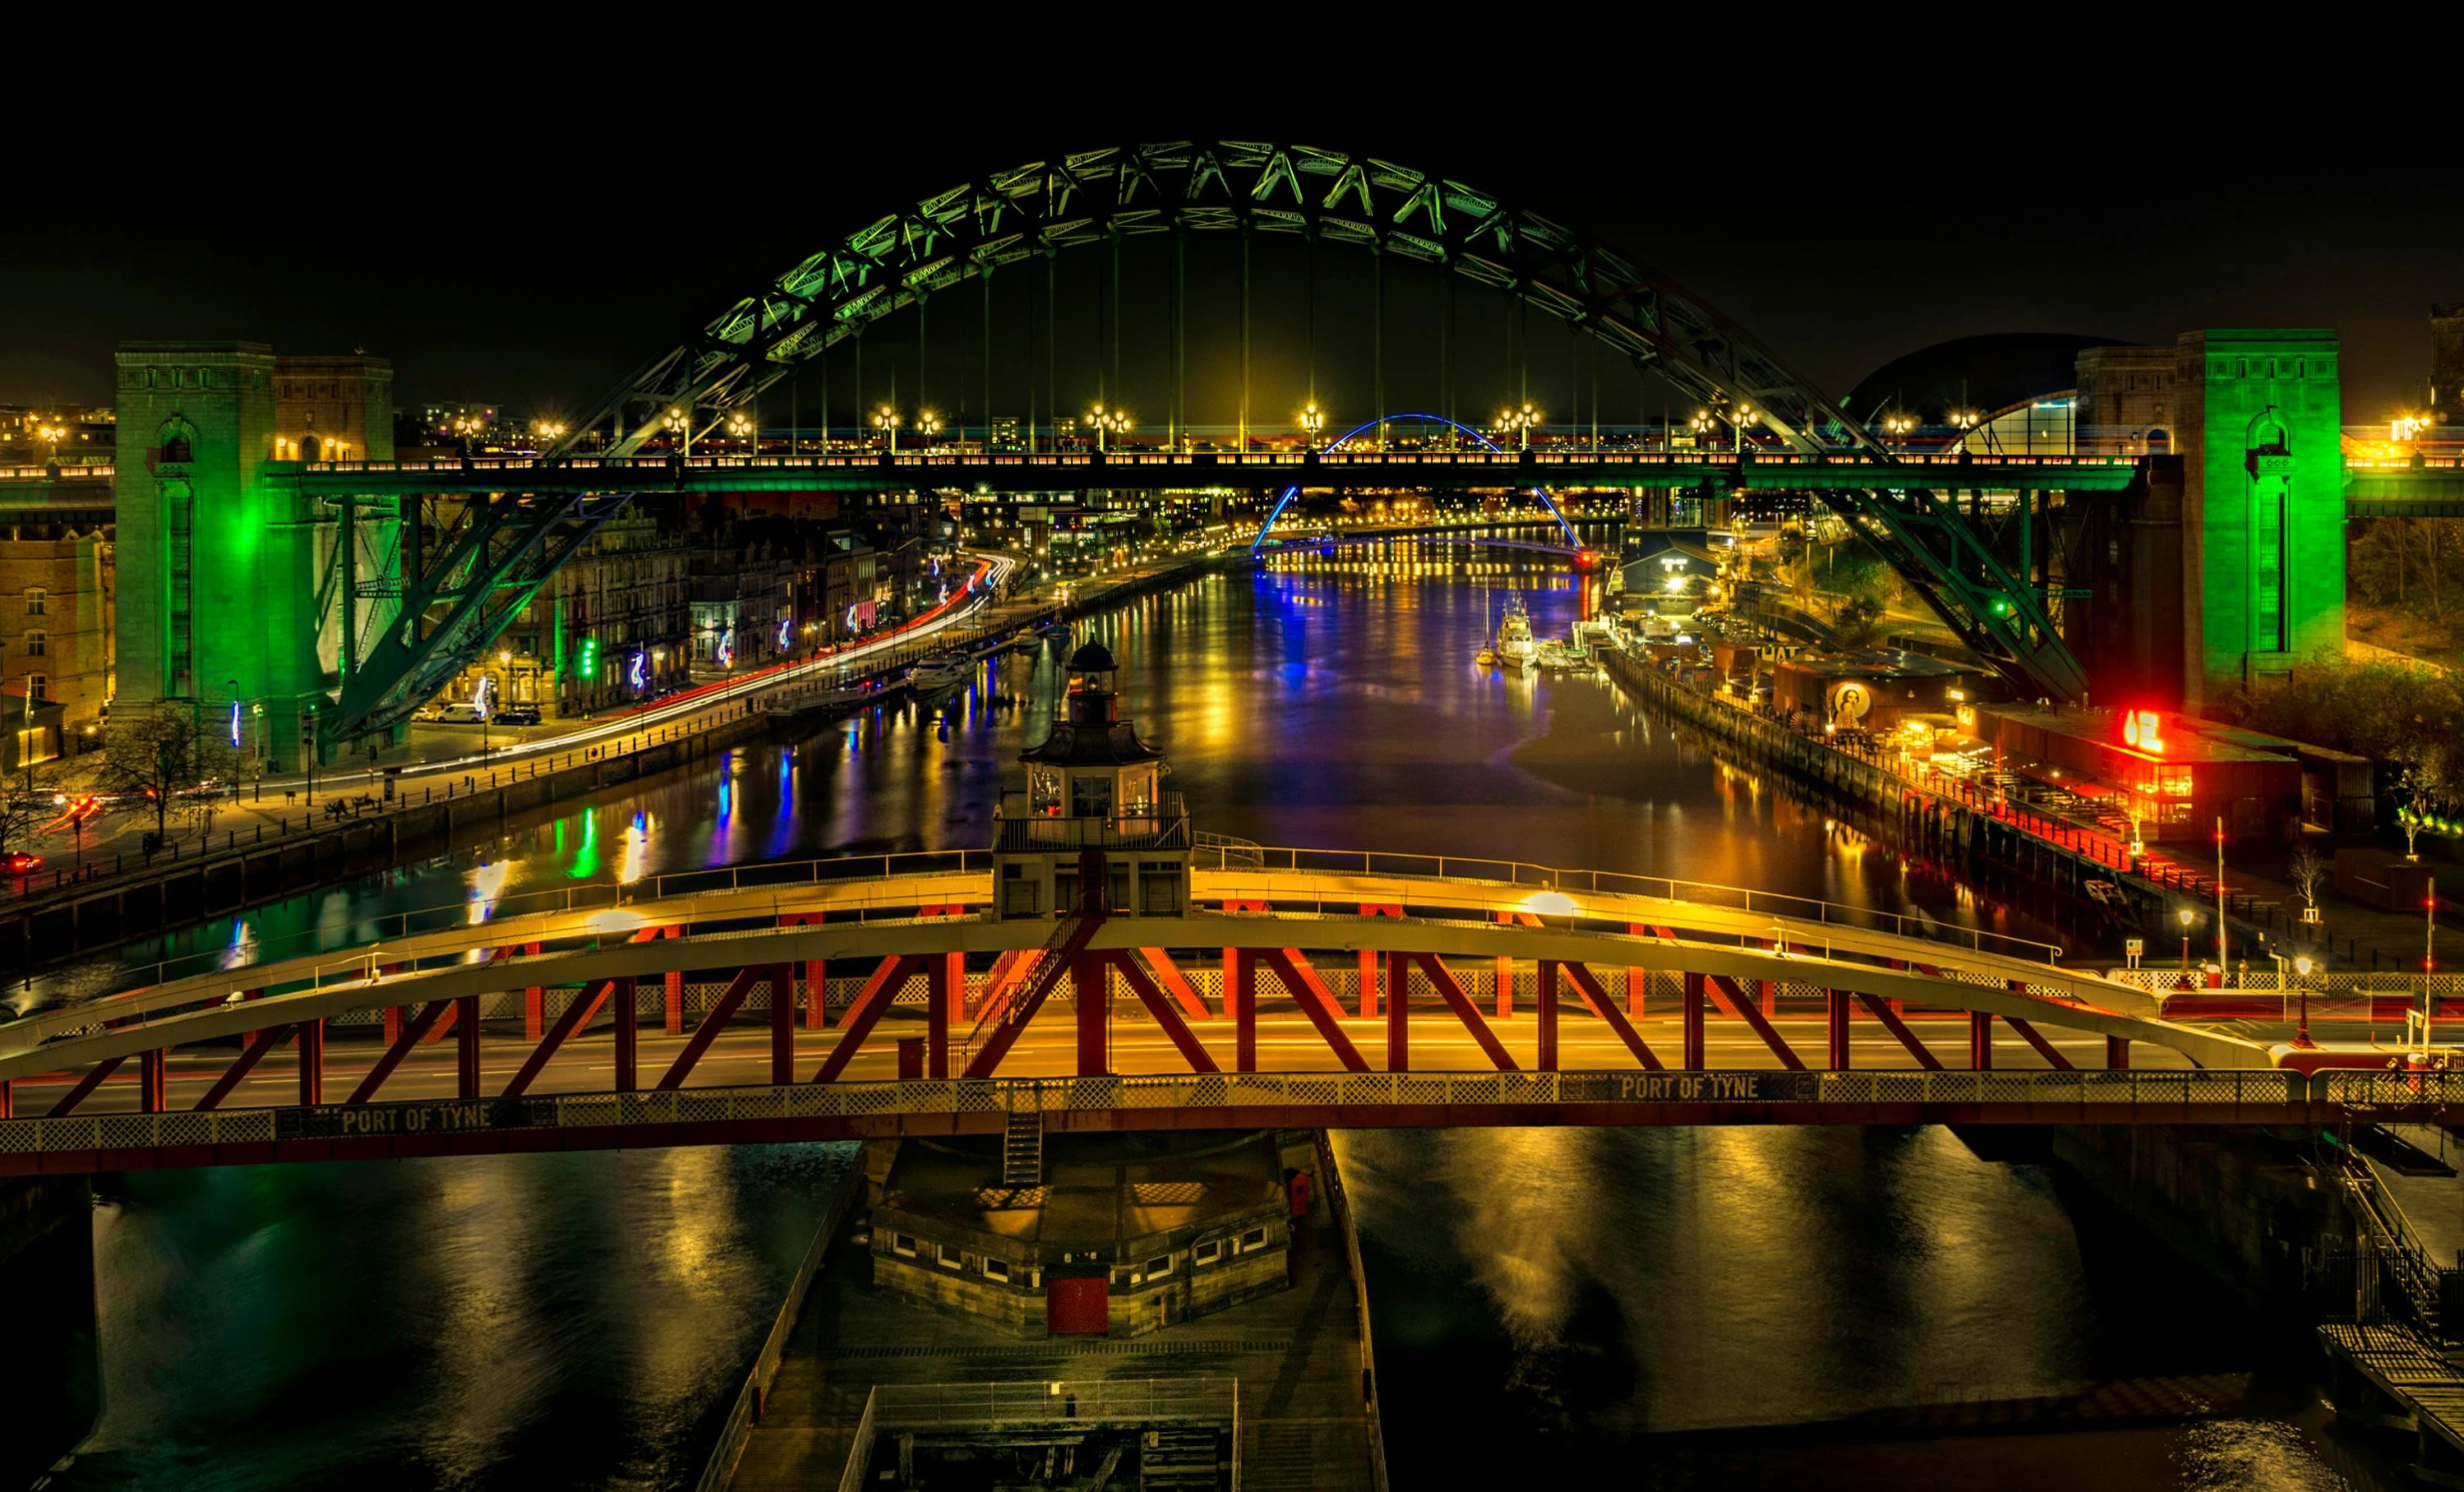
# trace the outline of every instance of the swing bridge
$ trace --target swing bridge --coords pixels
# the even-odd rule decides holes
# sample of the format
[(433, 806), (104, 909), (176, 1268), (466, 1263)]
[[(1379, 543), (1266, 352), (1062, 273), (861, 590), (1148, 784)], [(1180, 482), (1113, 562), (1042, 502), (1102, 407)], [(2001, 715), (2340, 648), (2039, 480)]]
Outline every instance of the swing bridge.
[(1469, 858), (1199, 844), (1187, 903), (1157, 915), (1106, 907), (1100, 863), (1068, 915), (995, 918), (989, 850), (752, 865), (448, 906), (365, 925), (366, 942), (224, 966), (231, 954), (146, 971), (135, 986), (0, 1026), (0, 1172), (26, 1174), (280, 1161), (991, 1132), (1025, 1121), (1055, 1132), (1261, 1126), (2013, 1123), (2314, 1124), (2355, 1116), (2464, 1114), (2464, 1079), (2441, 1072), (2288, 1072), (2244, 1029), (2163, 1018), (2146, 990), (2062, 963), (2060, 948), (1927, 917), (1696, 882)]

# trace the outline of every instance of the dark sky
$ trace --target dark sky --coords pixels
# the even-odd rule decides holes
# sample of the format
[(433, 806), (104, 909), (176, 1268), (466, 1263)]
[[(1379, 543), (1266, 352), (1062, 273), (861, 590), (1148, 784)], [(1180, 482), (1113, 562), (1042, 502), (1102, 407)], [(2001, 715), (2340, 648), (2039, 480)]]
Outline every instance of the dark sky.
[[(1809, 98), (1806, 116), (1710, 146), (1608, 101), (1542, 111), (1455, 93), (1445, 105), (1310, 104), (1307, 92), (1217, 88), (1193, 111), (1164, 88), (1045, 107), (962, 89), (848, 96), (827, 69), (809, 78), (810, 97), (743, 109), (721, 93), (668, 103), (571, 78), (541, 97), (462, 97), (409, 123), (381, 105), (361, 116), (282, 108), (201, 158), (163, 155), (161, 191), (116, 168), (71, 211), (0, 230), (0, 401), (108, 401), (111, 348), (120, 339), (245, 336), (301, 353), (364, 348), (394, 359), (401, 399), (486, 398), (526, 411), (574, 412), (765, 277), (903, 202), (978, 172), (1108, 140), (1218, 136), (1287, 138), (1374, 153), (1481, 185), (1616, 245), (1685, 282), (1835, 396), (1889, 358), (1945, 338), (2003, 330), (2069, 331), (2148, 342), (2211, 326), (2327, 326), (2344, 337), (2347, 421), (2376, 419), (2421, 396), (2432, 300), (2464, 300), (2464, 202), (2434, 161), (2409, 162), (2361, 130), (2350, 149), (2283, 155), (2228, 137), (2102, 135), (2047, 118), (1994, 147), (1987, 126), (1952, 132), (1921, 99), (1894, 117)], [(1330, 251), (1320, 265), (1319, 384), (1339, 416), (1368, 413), (1366, 266)], [(1296, 402), (1307, 375), (1298, 259), (1263, 269), (1283, 303), (1260, 317), (1259, 419)], [(1407, 279), (1389, 280), (1389, 405), (1437, 398), (1428, 365), (1438, 291)], [(936, 404), (982, 403), (972, 308), (935, 326)], [(1465, 335), (1456, 395), (1468, 417), (1505, 391), (1504, 355)], [(1564, 408), (1569, 367), (1563, 333), (1532, 340), (1534, 394)], [(1192, 371), (1192, 416), (1205, 420), (1226, 376), (1201, 353)], [(1081, 265), (1062, 311), (1092, 327), (1093, 266)], [(1159, 342), (1129, 392), (1159, 421)], [(884, 327), (867, 370), (868, 400), (900, 341), (913, 334)], [(1606, 371), (1606, 420), (1651, 397)], [(1064, 410), (1093, 393), (1090, 363), (1063, 373)], [(1159, 339), (1133, 289), (1129, 338)], [(851, 372), (836, 368), (832, 404), (851, 419)], [(1023, 403), (1023, 389), (995, 383), (995, 406)], [(995, 363), (1025, 361), (1004, 341)], [(997, 328), (1024, 313), (1001, 303)]]

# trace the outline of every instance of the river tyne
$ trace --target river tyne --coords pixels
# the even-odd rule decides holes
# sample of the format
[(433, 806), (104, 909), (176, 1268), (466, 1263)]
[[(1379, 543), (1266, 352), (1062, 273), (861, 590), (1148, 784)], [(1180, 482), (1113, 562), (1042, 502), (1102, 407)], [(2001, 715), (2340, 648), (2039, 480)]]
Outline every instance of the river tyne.
[[(1941, 1128), (1349, 1132), (1337, 1143), (1361, 1223), (1393, 1480), (1404, 1488), (1564, 1479), (1672, 1487), (2318, 1488), (2399, 1484), (2391, 1462), (2326, 1425), (2296, 1325), (2263, 1317), (2054, 1168), (1982, 1162)], [(780, 1146), (127, 1174), (98, 1185), (96, 1240), (105, 1412), (59, 1487), (402, 1488), (687, 1486), (817, 1214), (818, 1147)], [(1507, 678), (1472, 665), (1506, 583), (1522, 585), (1542, 635), (1563, 635), (1580, 601), (1569, 578), (1460, 549), (1406, 546), (1199, 580), (1081, 627), (1120, 656), (1124, 710), (1163, 750), (1201, 828), (1275, 844), (1456, 852), (1742, 883), (2056, 936), (1727, 764), (1590, 676)], [(524, 887), (762, 859), (986, 843), (996, 790), (1050, 714), (1059, 660), (1008, 656), (942, 712), (876, 711), (521, 827), (493, 850), (432, 861), (197, 930), (182, 949), (332, 937), (379, 912), (468, 899), (475, 912)], [(2154, 1380), (2223, 1405), (2215, 1416), (2150, 1428), (1970, 1435), (1906, 1431), (1937, 1410)], [(92, 965), (49, 981), (56, 992), (101, 978)]]

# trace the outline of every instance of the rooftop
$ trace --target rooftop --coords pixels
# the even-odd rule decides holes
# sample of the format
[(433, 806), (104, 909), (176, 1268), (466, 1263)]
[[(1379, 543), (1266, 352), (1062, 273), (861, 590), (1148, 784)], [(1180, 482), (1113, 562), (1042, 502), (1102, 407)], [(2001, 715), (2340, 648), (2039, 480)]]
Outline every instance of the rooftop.
[[(2269, 762), (2291, 760), (2290, 749), (2265, 749), (2229, 738), (2239, 736), (2264, 741), (2275, 740), (2168, 713), (2162, 719), (2164, 746), (2155, 755), (2172, 762)], [(2122, 741), (2122, 711), (2013, 704), (1990, 704), (1977, 707), (1980, 716), (1987, 716), (2139, 755)]]

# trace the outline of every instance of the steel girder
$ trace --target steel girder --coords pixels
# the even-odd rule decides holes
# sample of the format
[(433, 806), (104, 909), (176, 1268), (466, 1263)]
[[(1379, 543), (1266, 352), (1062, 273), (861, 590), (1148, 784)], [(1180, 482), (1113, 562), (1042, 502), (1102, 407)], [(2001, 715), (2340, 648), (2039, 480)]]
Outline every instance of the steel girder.
[[(1797, 451), (1887, 454), (1878, 440), (1709, 304), (1648, 264), (1459, 181), (1372, 157), (1279, 142), (1187, 141), (1104, 147), (987, 174), (877, 219), (791, 268), (708, 323), (694, 339), (645, 365), (567, 436), (559, 452), (577, 450), (585, 432), (607, 431), (616, 455), (636, 451), (669, 408), (711, 425), (810, 358), (878, 320), (1007, 263), (1124, 237), (1194, 230), (1288, 233), (1443, 267), (1536, 306), (1665, 378), (1686, 396), (1726, 411), (1745, 407)], [(1932, 493), (1840, 491), (1824, 501), (1866, 519), (1862, 529), (1910, 586), (1965, 639), (2027, 693), (2076, 699), (2084, 679), (2035, 597)]]
[[(330, 746), (401, 723), (485, 652), (563, 563), (631, 501), (631, 493), (555, 495), (494, 494), (464, 502), (458, 519), (439, 536), (440, 551), (423, 563), (408, 544), (401, 576), (360, 583), (354, 589), (359, 598), (399, 603), (399, 611), (361, 655), (357, 638), (343, 641), (353, 654), (337, 704), (319, 723), (319, 744)], [(418, 523), (417, 506), (408, 504), (404, 522)]]

